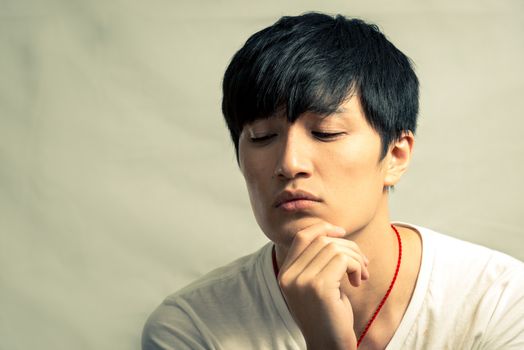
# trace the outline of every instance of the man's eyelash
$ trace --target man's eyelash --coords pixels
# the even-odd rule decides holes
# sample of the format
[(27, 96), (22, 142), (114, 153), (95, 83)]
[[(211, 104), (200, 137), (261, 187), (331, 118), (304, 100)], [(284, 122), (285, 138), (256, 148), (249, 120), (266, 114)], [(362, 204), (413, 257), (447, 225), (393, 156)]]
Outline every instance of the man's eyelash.
[[(313, 131), (312, 134), (317, 138), (326, 140), (333, 139), (343, 134), (343, 132), (337, 132), (333, 133), (323, 132)], [(275, 136), (275, 134), (269, 134), (264, 136), (256, 137), (252, 137), (251, 136), (250, 141), (254, 143), (260, 143), (269, 140)]]
[(331, 133), (323, 132), (315, 132), (315, 131), (311, 133), (316, 137), (322, 139), (331, 139), (341, 135), (342, 134), (344, 133), (340, 132)]
[(258, 142), (262, 142), (266, 141), (270, 139), (274, 136), (276, 136), (273, 134), (268, 134), (270, 135), (266, 135), (258, 137), (252, 137), (250, 138), (251, 142), (258, 143)]

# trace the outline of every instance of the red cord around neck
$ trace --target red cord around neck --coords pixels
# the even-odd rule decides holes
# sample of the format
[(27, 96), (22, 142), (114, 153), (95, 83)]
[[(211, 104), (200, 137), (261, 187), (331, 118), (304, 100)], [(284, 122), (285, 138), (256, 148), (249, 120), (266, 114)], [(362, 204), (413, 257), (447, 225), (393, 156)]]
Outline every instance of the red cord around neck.
[(358, 339), (357, 344), (357, 348), (361, 343), (378, 314), (381, 309), (385, 303), (390, 294), (395, 283), (398, 275), (401, 263), (402, 251), (402, 244), (400, 235), (397, 229), (391, 224), (391, 226), (395, 233), (397, 237), (398, 243), (398, 259), (396, 268), (395, 273), (388, 289), (378, 306), (372, 317), (368, 322), (364, 330)]

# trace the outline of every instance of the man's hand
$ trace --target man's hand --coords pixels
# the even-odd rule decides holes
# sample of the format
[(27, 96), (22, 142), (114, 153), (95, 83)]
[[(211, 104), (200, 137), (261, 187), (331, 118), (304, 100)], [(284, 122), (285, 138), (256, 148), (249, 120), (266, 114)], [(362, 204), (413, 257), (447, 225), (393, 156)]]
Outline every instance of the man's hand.
[(305, 338), (308, 349), (356, 349), (357, 341), (353, 326), (353, 311), (349, 300), (342, 290), (342, 285), (348, 281), (357, 288), (362, 282), (370, 277), (367, 268), (368, 261), (355, 242), (342, 238), (345, 234), (344, 229), (324, 222), (310, 226), (297, 233), (279, 272), (278, 280), (285, 299), (292, 314)]

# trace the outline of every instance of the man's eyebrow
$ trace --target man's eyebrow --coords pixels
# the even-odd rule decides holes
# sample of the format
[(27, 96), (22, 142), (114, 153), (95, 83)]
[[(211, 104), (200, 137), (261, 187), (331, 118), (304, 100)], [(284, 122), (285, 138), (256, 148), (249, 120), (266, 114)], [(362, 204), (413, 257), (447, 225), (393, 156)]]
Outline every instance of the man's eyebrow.
[(331, 113), (322, 115), (321, 118), (323, 119), (330, 116), (338, 116), (340, 115), (348, 112), (348, 108), (338, 107), (336, 110)]

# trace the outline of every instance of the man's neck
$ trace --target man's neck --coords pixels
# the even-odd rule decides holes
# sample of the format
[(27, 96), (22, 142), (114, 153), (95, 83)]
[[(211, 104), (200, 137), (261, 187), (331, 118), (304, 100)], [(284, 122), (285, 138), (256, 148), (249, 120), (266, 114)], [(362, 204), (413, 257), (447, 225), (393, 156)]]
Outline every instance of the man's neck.
[[(416, 229), (395, 225), (401, 236), (402, 246), (402, 258), (399, 272), (394, 286), (387, 300), (366, 336), (363, 345), (365, 349), (384, 349), (397, 330), (408, 307), (415, 289), (422, 257), (422, 240)], [(368, 267), (370, 271), (370, 279), (359, 288), (355, 288), (349, 285), (348, 295), (354, 308), (355, 330), (358, 334), (363, 330), (388, 287), (394, 274), (397, 255), (392, 258), (390, 253), (386, 253), (390, 256), (389, 260), (377, 257), (373, 268), (371, 261)], [(378, 280), (374, 281), (374, 273), (380, 275)], [(378, 344), (376, 347), (370, 344)], [(380, 271), (381, 265), (384, 270)], [(378, 273), (373, 270), (379, 269)]]

